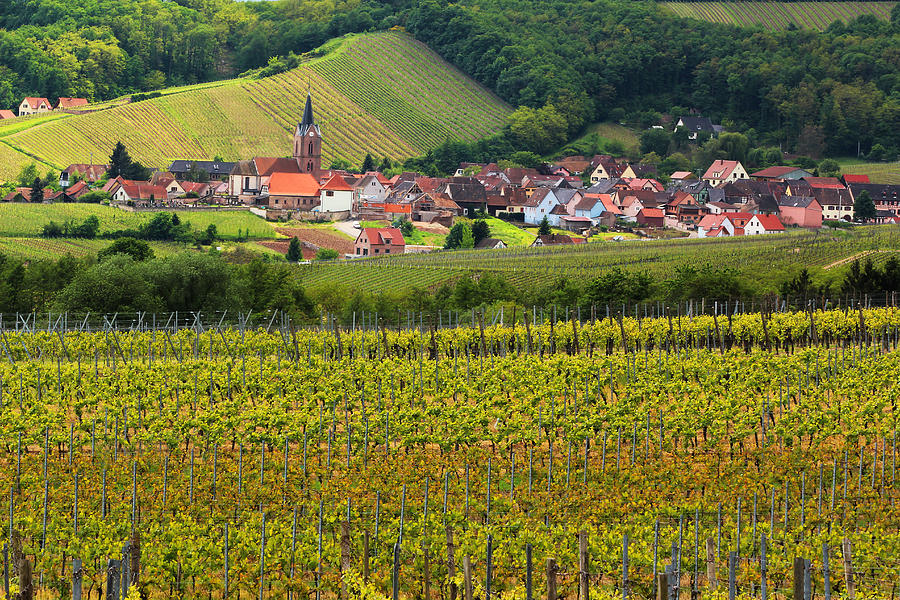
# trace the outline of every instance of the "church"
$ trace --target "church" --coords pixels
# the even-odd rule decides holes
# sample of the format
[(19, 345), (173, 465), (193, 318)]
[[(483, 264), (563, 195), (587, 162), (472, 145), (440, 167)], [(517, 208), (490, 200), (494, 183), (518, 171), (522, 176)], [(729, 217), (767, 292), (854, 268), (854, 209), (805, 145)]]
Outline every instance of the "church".
[(311, 211), (320, 205), (321, 181), (322, 175), (330, 175), (322, 170), (321, 162), (323, 141), (320, 129), (314, 118), (311, 93), (308, 93), (302, 118), (294, 131), (291, 157), (256, 157), (252, 159), (237, 161), (229, 176), (229, 195), (246, 204), (263, 205), (273, 209)]

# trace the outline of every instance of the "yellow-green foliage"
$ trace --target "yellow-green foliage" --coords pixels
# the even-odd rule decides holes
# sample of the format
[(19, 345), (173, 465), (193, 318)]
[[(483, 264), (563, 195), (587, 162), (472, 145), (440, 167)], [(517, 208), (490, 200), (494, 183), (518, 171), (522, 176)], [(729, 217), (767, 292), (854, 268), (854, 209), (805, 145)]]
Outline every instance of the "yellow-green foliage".
[(257, 80), (247, 78), (163, 92), (164, 96), (85, 114), (56, 118), (42, 117), (0, 127), (0, 139), (9, 146), (0, 150), (0, 179), (11, 179), (28, 159), (21, 152), (60, 168), (73, 163), (104, 160), (118, 140), (123, 140), (133, 158), (153, 167), (165, 167), (175, 158), (211, 159), (218, 154), (229, 161), (256, 156), (284, 156), (290, 154), (293, 129), (302, 115), (307, 88), (312, 90), (316, 118), (326, 139), (323, 147), (324, 163), (341, 158), (358, 165), (366, 153), (398, 159), (420, 154), (449, 137), (472, 141), (500, 130), (511, 108), (402, 31), (391, 31), (349, 37), (336, 44), (333, 51), (289, 72)]

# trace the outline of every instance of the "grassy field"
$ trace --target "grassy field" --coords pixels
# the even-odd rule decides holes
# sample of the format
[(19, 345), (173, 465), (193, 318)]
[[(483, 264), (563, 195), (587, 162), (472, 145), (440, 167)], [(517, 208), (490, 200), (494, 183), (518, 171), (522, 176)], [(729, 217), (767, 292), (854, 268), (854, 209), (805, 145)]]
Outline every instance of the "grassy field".
[[(79, 258), (96, 255), (97, 252), (110, 245), (113, 241), (105, 239), (86, 240), (82, 239), (48, 239), (32, 237), (0, 237), (0, 253), (13, 257), (28, 260), (56, 259), (68, 255)], [(166, 242), (150, 242), (156, 257), (169, 256), (185, 249), (186, 245)]]
[(0, 179), (10, 180), (30, 158), (61, 169), (71, 163), (103, 160), (118, 140), (123, 140), (133, 157), (152, 167), (165, 167), (175, 158), (211, 159), (218, 154), (228, 161), (257, 156), (286, 156), (291, 150), (290, 136), (301, 117), (308, 86), (313, 94), (315, 115), (325, 137), (323, 163), (340, 158), (359, 164), (366, 153), (399, 159), (419, 154), (449, 138), (472, 140), (497, 132), (512, 109), (406, 33), (390, 31), (346, 37), (329, 43), (330, 52), (286, 73), (260, 79), (238, 79), (163, 91), (163, 97), (132, 103), (111, 102), (110, 108), (86, 114), (15, 119), (0, 126)]
[(607, 147), (613, 142), (618, 142), (626, 149), (638, 145), (639, 141), (637, 133), (633, 130), (620, 124), (611, 122), (603, 122), (590, 125), (582, 136), (566, 145), (562, 154), (568, 154), (577, 153), (585, 155), (592, 155), (598, 148), (603, 152), (608, 152)]
[(900, 161), (887, 163), (876, 163), (861, 161), (857, 159), (841, 159), (840, 162), (843, 173), (862, 174), (868, 175), (873, 183), (894, 184), (900, 184)]
[[(52, 221), (59, 223), (67, 221), (83, 222), (89, 215), (96, 215), (100, 221), (100, 232), (103, 233), (125, 229), (136, 229), (154, 216), (154, 212), (129, 212), (105, 206), (92, 204), (48, 204), (0, 203), (0, 237), (34, 237), (39, 236), (44, 225)], [(175, 211), (183, 221), (190, 222), (195, 229), (204, 230), (211, 224), (215, 224), (219, 235), (228, 238), (236, 237), (240, 228), (242, 233), (252, 238), (268, 239), (277, 237), (275, 231), (271, 224), (247, 211), (217, 211), (213, 212)]]
[(766, 29), (773, 30), (785, 29), (790, 23), (798, 27), (822, 30), (837, 19), (846, 22), (864, 14), (871, 14), (887, 20), (896, 2), (857, 2), (853, 1), (839, 2), (789, 2), (750, 1), (746, 2), (666, 2), (662, 3), (665, 8), (681, 17), (742, 26), (761, 26)]

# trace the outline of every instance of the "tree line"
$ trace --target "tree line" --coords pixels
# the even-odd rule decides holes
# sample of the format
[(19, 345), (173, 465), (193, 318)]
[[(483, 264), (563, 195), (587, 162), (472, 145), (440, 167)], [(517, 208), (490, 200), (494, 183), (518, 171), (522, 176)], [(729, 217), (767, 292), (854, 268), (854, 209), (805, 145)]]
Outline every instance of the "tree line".
[(384, 315), (399, 311), (428, 312), (465, 309), (505, 302), (541, 307), (576, 307), (633, 305), (646, 302), (681, 302), (689, 300), (746, 300), (771, 296), (763, 284), (773, 284), (783, 297), (798, 302), (850, 296), (856, 298), (900, 291), (900, 262), (894, 256), (880, 264), (855, 261), (843, 276), (829, 282), (815, 280), (806, 269), (782, 281), (759, 281), (736, 269), (709, 264), (677, 267), (665, 276), (642, 271), (613, 268), (594, 278), (559, 277), (549, 281), (513, 284), (497, 273), (470, 272), (432, 289), (410, 288), (372, 293), (336, 281), (311, 287), (304, 285), (303, 271), (285, 261), (248, 253), (188, 252), (157, 258), (147, 241), (121, 237), (92, 257), (24, 261), (0, 253), (0, 313), (43, 311), (97, 312), (102, 313), (247, 310), (260, 311), (278, 309), (302, 319), (312, 319), (325, 312), (351, 323), (354, 312), (377, 312)]
[(261, 75), (291, 68), (330, 38), (347, 33), (401, 26), (517, 108), (502, 136), (468, 151), (505, 158), (517, 150), (546, 155), (579, 134), (590, 123), (612, 119), (648, 127), (661, 114), (678, 115), (695, 109), (731, 130), (745, 132), (752, 148), (783, 150), (812, 157), (863, 154), (875, 160), (890, 160), (900, 153), (900, 67), (888, 49), (900, 46), (900, 6), (893, 9), (890, 22), (865, 14), (846, 24), (836, 21), (823, 32), (804, 30), (769, 31), (681, 19), (653, 3), (592, 0), (529, 2), (522, 0), (474, 0), (465, 4), (439, 0), (397, 0), (238, 2), (231, 0), (87, 0), (72, 4), (47, 0), (11, 0), (0, 4), (0, 107), (13, 107), (25, 96), (83, 96), (97, 100), (179, 84), (215, 79), (254, 69)]

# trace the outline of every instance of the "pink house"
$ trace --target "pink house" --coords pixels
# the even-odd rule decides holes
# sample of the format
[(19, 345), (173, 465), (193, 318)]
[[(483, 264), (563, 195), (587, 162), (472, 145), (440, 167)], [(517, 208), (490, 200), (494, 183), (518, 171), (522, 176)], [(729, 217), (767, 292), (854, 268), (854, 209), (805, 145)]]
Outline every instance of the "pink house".
[(355, 243), (355, 254), (359, 256), (374, 256), (394, 254), (403, 254), (405, 251), (405, 242), (400, 229), (394, 228), (364, 228), (360, 232)]
[(823, 218), (823, 210), (821, 205), (814, 197), (800, 196), (783, 196), (778, 202), (781, 221), (786, 225), (793, 225), (801, 227), (814, 228), (818, 228), (822, 226)]

